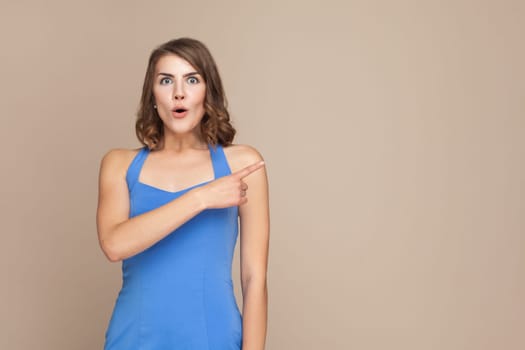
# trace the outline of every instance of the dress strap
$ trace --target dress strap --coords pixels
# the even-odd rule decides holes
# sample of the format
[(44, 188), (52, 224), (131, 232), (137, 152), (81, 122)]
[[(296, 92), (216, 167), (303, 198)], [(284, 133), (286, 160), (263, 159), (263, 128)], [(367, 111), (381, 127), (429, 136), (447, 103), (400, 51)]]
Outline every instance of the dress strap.
[(127, 183), (129, 192), (131, 192), (138, 180), (140, 172), (149, 150), (146, 145), (140, 149), (140, 150), (135, 156), (128, 168), (126, 178)]
[(223, 146), (220, 144), (213, 145), (209, 144), (210, 152), (211, 156), (216, 179), (221, 177), (226, 176), (231, 174), (231, 170), (228, 163), (224, 153)]

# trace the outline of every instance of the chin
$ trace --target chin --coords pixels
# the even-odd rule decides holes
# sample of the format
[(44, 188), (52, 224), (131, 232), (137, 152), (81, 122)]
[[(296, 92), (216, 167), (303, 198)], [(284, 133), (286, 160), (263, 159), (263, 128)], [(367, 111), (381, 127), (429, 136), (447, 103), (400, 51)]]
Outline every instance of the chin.
[(165, 129), (168, 129), (171, 133), (178, 134), (184, 134), (191, 133), (195, 131), (195, 129), (199, 127), (199, 124), (196, 125), (192, 127), (181, 127), (180, 125), (177, 127), (166, 127), (165, 125)]

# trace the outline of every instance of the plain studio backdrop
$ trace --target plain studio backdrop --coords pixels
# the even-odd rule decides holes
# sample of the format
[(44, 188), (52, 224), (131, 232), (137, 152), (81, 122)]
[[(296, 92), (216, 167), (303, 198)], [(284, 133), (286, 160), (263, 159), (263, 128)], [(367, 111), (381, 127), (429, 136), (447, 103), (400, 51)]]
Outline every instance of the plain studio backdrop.
[[(134, 122), (149, 52), (161, 42), (188, 35), (204, 42), (215, 57), (224, 83), (234, 127), (239, 131), (234, 142), (254, 145), (265, 157), (270, 185), (271, 223), (268, 281), (269, 307), (267, 349), (516, 350), (525, 348), (525, 40), (525, 3), (521, 1), (291, 1), (29, 1), (3, 2), (0, 9), (2, 138), (1, 172), (2, 268), (0, 343), (1, 349), (99, 349), (121, 282), (121, 263), (109, 263), (98, 246), (95, 221), (99, 160), (111, 147), (139, 148), (134, 132)], [(238, 305), (242, 304), (239, 279), (239, 244), (234, 256), (233, 275)]]

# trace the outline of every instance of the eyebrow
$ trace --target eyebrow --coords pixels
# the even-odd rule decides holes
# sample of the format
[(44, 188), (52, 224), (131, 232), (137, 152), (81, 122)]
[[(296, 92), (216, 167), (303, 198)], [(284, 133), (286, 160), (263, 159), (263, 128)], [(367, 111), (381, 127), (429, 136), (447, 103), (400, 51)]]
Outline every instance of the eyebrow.
[[(199, 73), (194, 71), (195, 72), (190, 72), (183, 75), (183, 77), (187, 77), (187, 76), (199, 74), (200, 75)], [(174, 75), (167, 73), (160, 72), (159, 74), (158, 72), (158, 75), (162, 75), (167, 76), (173, 78), (174, 76)]]

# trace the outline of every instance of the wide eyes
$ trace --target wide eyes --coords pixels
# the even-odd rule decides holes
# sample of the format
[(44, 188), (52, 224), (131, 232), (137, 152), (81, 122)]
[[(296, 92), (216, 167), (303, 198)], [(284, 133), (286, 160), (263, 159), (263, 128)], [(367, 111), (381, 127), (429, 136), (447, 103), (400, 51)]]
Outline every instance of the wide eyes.
[[(189, 76), (187, 80), (190, 84), (196, 84), (200, 81), (199, 80), (198, 78), (194, 76)], [(165, 85), (171, 83), (172, 81), (172, 79), (168, 77), (165, 77), (161, 79), (160, 82), (161, 85)]]

